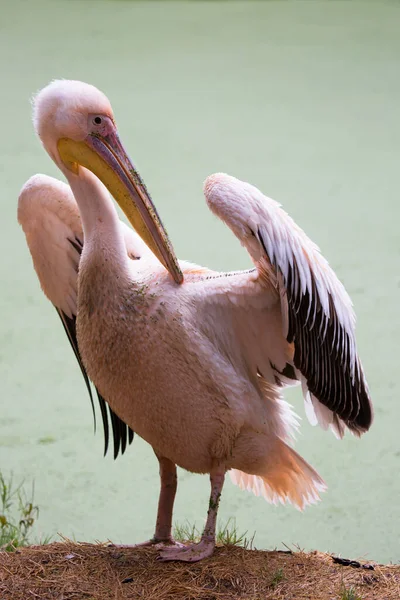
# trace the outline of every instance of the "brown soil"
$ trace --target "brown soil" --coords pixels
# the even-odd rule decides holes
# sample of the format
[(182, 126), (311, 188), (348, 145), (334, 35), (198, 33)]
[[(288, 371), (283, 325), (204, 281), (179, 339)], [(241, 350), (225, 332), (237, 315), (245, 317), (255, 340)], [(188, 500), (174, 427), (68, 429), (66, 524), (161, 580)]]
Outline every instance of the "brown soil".
[[(157, 552), (156, 548), (132, 548), (126, 549), (66, 541), (42, 546), (31, 546), (12, 553), (0, 552), (0, 600), (106, 600), (143, 599), (150, 600), (230, 600), (234, 599), (259, 600), (340, 600), (344, 599), (359, 600), (400, 600), (400, 566), (384, 566), (373, 563), (356, 563), (346, 566), (336, 564), (331, 556), (317, 552), (309, 553), (247, 550), (234, 546), (217, 548), (213, 557), (196, 564), (172, 563), (160, 563), (156, 561)], [(348, 595), (343, 595), (343, 590), (348, 590)], [(355, 595), (349, 595), (350, 589)]]

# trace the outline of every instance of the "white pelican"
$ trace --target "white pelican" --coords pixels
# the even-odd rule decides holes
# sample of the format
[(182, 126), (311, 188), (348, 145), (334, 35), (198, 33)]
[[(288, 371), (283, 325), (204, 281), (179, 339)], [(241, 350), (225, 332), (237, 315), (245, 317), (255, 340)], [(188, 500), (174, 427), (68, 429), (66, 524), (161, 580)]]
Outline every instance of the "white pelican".
[[(273, 502), (290, 502), (300, 508), (317, 500), (325, 485), (317, 472), (289, 446), (298, 422), (282, 396), (282, 387), (290, 383), (301, 382), (308, 418), (342, 438), (346, 427), (358, 436), (369, 429), (372, 421), (372, 406), (355, 342), (355, 320), (349, 296), (315, 245), (279, 206), (251, 185), (224, 174), (210, 175), (203, 187), (208, 207), (230, 227), (252, 258), (256, 268), (244, 272), (219, 273), (183, 262), (179, 265), (147, 191), (119, 141), (110, 102), (98, 89), (80, 82), (55, 81), (42, 90), (34, 100), (34, 126), (46, 150), (68, 180), (70, 187), (39, 175), (24, 186), (19, 199), (18, 213), (43, 291), (55, 305), (65, 325), (83, 371), (118, 417), (114, 429), (117, 442), (126, 443), (125, 423), (152, 446), (160, 462), (161, 489), (155, 534), (150, 543), (165, 542), (160, 551), (160, 560), (196, 561), (213, 554), (217, 511), (226, 472), (240, 486)], [(172, 512), (177, 483), (176, 465), (195, 473), (210, 473), (211, 493), (205, 528), (200, 543), (189, 546), (176, 545), (171, 538)], [(120, 222), (115, 207), (101, 181), (105, 184), (151, 252)]]

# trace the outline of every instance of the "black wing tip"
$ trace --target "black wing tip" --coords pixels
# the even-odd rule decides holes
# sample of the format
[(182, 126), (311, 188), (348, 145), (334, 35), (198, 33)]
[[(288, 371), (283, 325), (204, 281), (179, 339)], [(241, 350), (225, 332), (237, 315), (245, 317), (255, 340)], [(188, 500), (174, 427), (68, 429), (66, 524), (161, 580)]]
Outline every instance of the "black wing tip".
[(115, 414), (108, 404), (109, 413), (112, 426), (113, 436), (113, 457), (115, 461), (119, 454), (124, 455), (127, 445), (131, 444), (134, 438), (134, 433), (132, 429)]
[(374, 417), (373, 405), (368, 395), (366, 394), (358, 398), (360, 405), (358, 412), (354, 415), (349, 416), (344, 414), (341, 410), (340, 412), (333, 410), (335, 415), (355, 436), (360, 437), (369, 430), (373, 423)]
[(347, 423), (346, 424), (353, 433), (359, 437), (368, 431), (373, 423), (374, 419), (374, 414), (372, 402), (368, 396), (367, 396), (359, 400), (361, 401), (361, 406), (359, 411), (355, 419)]
[(128, 442), (129, 446), (133, 441), (134, 437), (134, 432), (129, 426), (128, 429)]
[[(350, 363), (350, 356), (346, 353), (343, 358), (341, 349), (337, 344), (338, 340), (347, 340), (346, 350), (349, 345), (349, 335), (341, 326), (335, 325), (334, 319), (327, 319), (320, 307), (314, 311), (312, 327), (307, 328), (308, 302), (308, 291), (301, 299), (297, 308), (292, 302), (292, 310), (289, 310), (289, 328), (287, 340), (294, 342), (295, 348), (293, 360), (294, 365), (305, 376), (308, 389), (317, 399), (337, 416), (355, 435), (359, 436), (368, 431), (373, 421), (373, 409), (361, 364), (357, 355), (353, 369)], [(320, 339), (320, 332), (324, 327), (324, 335)], [(315, 364), (317, 356), (319, 365)]]
[(103, 425), (104, 439), (104, 451), (103, 456), (105, 457), (107, 453), (108, 449), (109, 441), (109, 428), (107, 414), (107, 406), (106, 402), (99, 392), (96, 387), (97, 395), (101, 413)]
[[(373, 409), (359, 357), (352, 358), (350, 347), (351, 343), (350, 334), (338, 319), (334, 299), (328, 289), (329, 309), (329, 316), (325, 313), (316, 289), (316, 278), (311, 276), (312, 291), (300, 292), (298, 266), (295, 259), (291, 270), (290, 268), (285, 283), (288, 306), (288, 329), (286, 338), (289, 343), (294, 343), (293, 363), (306, 379), (308, 389), (318, 401), (332, 411), (336, 417), (356, 435), (360, 435), (369, 429), (373, 421)], [(355, 365), (350, 363), (355, 359)]]
[(346, 423), (346, 425), (353, 435), (359, 438), (364, 434), (368, 432), (372, 423), (372, 422), (368, 425), (366, 426), (357, 424), (353, 422), (352, 423), (348, 422), (350, 423)]
[(94, 422), (94, 432), (96, 432), (96, 416), (92, 392), (89, 379), (82, 361), (77, 341), (76, 328), (76, 316), (68, 317), (64, 311), (55, 306), (55, 308), (60, 318), (67, 336), (76, 358), (85, 382), (91, 403)]
[(121, 441), (121, 454), (122, 456), (125, 452), (127, 448), (132, 442), (134, 438), (134, 431), (127, 425), (121, 420), (119, 419), (120, 423)]

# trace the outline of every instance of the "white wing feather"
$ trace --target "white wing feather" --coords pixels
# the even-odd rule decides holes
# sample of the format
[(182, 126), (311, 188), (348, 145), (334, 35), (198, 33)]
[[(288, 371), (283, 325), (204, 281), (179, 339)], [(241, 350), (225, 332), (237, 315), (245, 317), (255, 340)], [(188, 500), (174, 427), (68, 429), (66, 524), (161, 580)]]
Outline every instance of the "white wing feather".
[[(372, 409), (368, 389), (357, 353), (355, 335), (355, 317), (349, 296), (317, 247), (284, 211), (278, 203), (262, 194), (258, 189), (251, 185), (224, 174), (217, 174), (209, 177), (204, 184), (204, 193), (210, 209), (226, 223), (249, 252), (257, 268), (264, 295), (280, 294), (282, 334), (292, 348), (292, 363), (301, 382), (305, 401), (307, 415), (313, 424), (317, 422), (325, 428), (330, 426), (338, 437), (342, 437), (345, 423), (357, 435), (367, 430), (372, 422)], [(260, 312), (253, 312), (248, 319), (260, 319), (259, 327), (264, 317)]]
[(18, 203), (18, 220), (24, 231), (31, 254), (34, 266), (43, 291), (50, 301), (70, 318), (76, 314), (77, 288), (77, 277), (80, 255), (75, 245), (82, 247), (83, 243), (83, 232), (78, 208), (74, 197), (68, 185), (44, 175), (35, 175), (28, 180), (21, 191)]
[[(43, 291), (49, 300), (70, 318), (76, 315), (77, 299), (77, 284), (80, 255), (84, 241), (82, 226), (78, 206), (69, 186), (61, 181), (45, 175), (38, 174), (31, 177), (22, 188), (18, 203), (18, 220), (24, 231), (35, 269)], [(128, 256), (134, 260), (144, 257), (151, 259), (153, 255), (146, 245), (134, 231), (121, 221), (120, 223), (124, 237)]]
[[(18, 203), (18, 220), (24, 231), (34, 266), (43, 292), (56, 308), (75, 354), (87, 387), (94, 413), (93, 399), (88, 377), (80, 356), (76, 335), (77, 292), (79, 263), (84, 240), (82, 226), (78, 206), (69, 186), (64, 183), (45, 175), (35, 175), (28, 180), (21, 190)], [(134, 433), (108, 408), (112, 426), (114, 443), (114, 459), (120, 451), (124, 453), (127, 441), (131, 443)], [(121, 222), (128, 256), (134, 260), (145, 256), (152, 256), (151, 252), (135, 232)], [(105, 399), (97, 392), (104, 427), (105, 445), (105, 453), (107, 453), (109, 429)]]

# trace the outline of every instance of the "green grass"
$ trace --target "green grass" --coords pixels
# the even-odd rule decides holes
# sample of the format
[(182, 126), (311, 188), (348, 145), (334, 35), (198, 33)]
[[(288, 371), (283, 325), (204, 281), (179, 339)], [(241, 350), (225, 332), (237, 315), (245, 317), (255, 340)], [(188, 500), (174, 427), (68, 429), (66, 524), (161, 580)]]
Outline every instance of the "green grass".
[(274, 588), (280, 583), (284, 580), (285, 576), (284, 577), (284, 572), (282, 568), (278, 568), (273, 574), (271, 580), (270, 587)]
[(182, 542), (186, 542), (195, 543), (199, 541), (201, 536), (201, 532), (197, 528), (195, 525), (191, 525), (187, 522), (183, 524), (175, 523), (173, 531), (173, 536), (176, 541)]
[[(39, 507), (34, 504), (34, 487), (32, 484), (32, 489), (29, 497), (24, 488), (24, 481), (15, 486), (12, 476), (7, 480), (0, 471), (0, 550), (12, 551), (21, 546), (25, 546), (29, 544), (29, 537), (33, 526), (39, 514)], [(47, 543), (51, 540), (47, 538), (40, 543)]]
[[(231, 546), (240, 546), (250, 550), (253, 546), (255, 532), (252, 537), (247, 537), (247, 531), (243, 533), (239, 533), (234, 519), (230, 518), (223, 527), (218, 527), (216, 535), (216, 542), (218, 545)], [(187, 522), (183, 524), (176, 523), (174, 526), (173, 536), (177, 541), (195, 543), (199, 541), (202, 533), (196, 526)]]
[(362, 600), (362, 598), (357, 592), (353, 586), (352, 586), (347, 589), (343, 584), (342, 591), (341, 589), (339, 600)]

